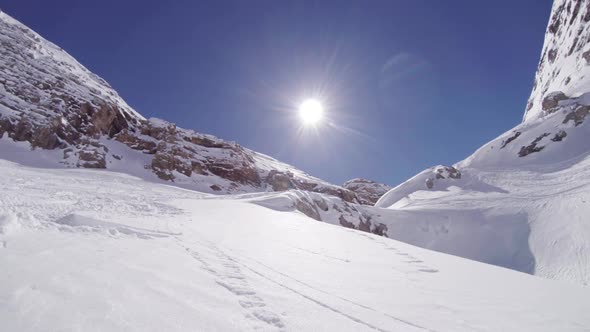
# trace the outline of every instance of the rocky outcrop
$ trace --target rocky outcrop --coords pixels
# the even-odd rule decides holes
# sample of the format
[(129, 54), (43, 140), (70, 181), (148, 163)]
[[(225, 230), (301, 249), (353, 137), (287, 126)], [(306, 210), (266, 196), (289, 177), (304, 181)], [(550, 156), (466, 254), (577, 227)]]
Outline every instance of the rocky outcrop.
[(542, 110), (548, 113), (550, 113), (555, 110), (558, 106), (560, 101), (568, 99), (568, 98), (564, 93), (560, 91), (556, 91), (551, 93), (544, 97), (544, 98), (542, 102)]
[(347, 202), (354, 203), (362, 203), (356, 193), (346, 188), (334, 186), (328, 186), (309, 181), (304, 178), (299, 178), (292, 172), (283, 172), (275, 170), (271, 170), (268, 174), (265, 180), (274, 191), (283, 191), (295, 189), (325, 194), (338, 197)]
[(361, 204), (370, 205), (374, 205), (383, 194), (392, 189), (393, 188), (385, 184), (379, 183), (369, 180), (360, 178), (356, 178), (348, 181), (344, 183), (342, 187), (351, 191), (356, 194)]
[(507, 139), (503, 140), (500, 149), (501, 149), (505, 148), (507, 145), (516, 139), (521, 135), (521, 132), (519, 131), (515, 131), (513, 135), (509, 136)]
[(522, 146), (518, 154), (520, 156), (518, 157), (523, 157), (529, 155), (529, 154), (541, 151), (544, 149), (544, 146), (538, 144), (544, 138), (550, 135), (549, 133), (543, 133), (534, 139), (530, 144), (526, 146)]
[(428, 189), (432, 189), (435, 185), (436, 181), (444, 179), (461, 179), (461, 172), (456, 168), (452, 166), (438, 166), (433, 168), (433, 176), (429, 177), (425, 180), (425, 184)]
[(582, 124), (590, 111), (590, 105), (579, 105), (579, 104), (574, 106), (572, 110), (568, 113), (567, 114), (563, 121), (564, 125), (571, 121), (573, 122), (575, 126), (578, 126)]

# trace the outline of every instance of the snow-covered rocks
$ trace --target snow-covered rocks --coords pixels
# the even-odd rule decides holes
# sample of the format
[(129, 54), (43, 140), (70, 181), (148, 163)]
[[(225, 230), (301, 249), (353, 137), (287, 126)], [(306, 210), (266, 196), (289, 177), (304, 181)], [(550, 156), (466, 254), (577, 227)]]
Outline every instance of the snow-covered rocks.
[(553, 6), (546, 33), (540, 61), (535, 77), (532, 92), (529, 98), (524, 118), (525, 121), (532, 120), (547, 114), (549, 97), (564, 94), (571, 97), (577, 97), (587, 92), (590, 81), (590, 2), (583, 0), (555, 0)]
[(324, 222), (387, 237), (387, 222), (386, 218), (382, 218), (379, 209), (375, 209), (371, 206), (361, 205), (348, 202), (335, 196), (330, 196), (318, 193), (295, 190), (281, 193), (267, 193), (254, 196), (247, 195), (239, 198), (277, 211), (298, 211), (313, 219)]

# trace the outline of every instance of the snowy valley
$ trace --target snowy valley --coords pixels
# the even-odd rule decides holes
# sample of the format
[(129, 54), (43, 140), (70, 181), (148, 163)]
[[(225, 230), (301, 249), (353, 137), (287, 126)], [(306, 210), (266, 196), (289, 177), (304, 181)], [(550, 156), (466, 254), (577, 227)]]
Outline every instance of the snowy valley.
[(590, 47), (590, 1), (556, 0), (550, 17), (539, 67), (522, 123), (481, 147), (466, 159), (455, 164), (434, 166), (393, 187), (363, 179), (353, 179), (340, 186), (321, 180), (276, 159), (210, 135), (201, 134), (156, 118), (146, 119), (129, 105), (105, 82), (62, 50), (8, 15), (0, 11), (0, 281), (0, 331), (241, 331), (245, 330), (286, 331), (317, 330), (338, 331), (590, 331), (590, 129)]

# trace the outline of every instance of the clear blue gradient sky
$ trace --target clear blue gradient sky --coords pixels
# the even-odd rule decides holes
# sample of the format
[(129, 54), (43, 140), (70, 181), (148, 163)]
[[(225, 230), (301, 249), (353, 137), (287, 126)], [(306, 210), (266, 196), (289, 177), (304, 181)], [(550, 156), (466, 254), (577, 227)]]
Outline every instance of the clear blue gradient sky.
[[(198, 131), (231, 140), (294, 165), (311, 174), (338, 184), (353, 177), (364, 177), (395, 185), (427, 167), (438, 164), (451, 164), (466, 157), (483, 144), (520, 122), (538, 62), (552, 2), (548, 0), (444, 1), (428, 0), (290, 1), (143, 1), (3, 0), (0, 8), (63, 48), (91, 70), (106, 79), (132, 107), (147, 117), (159, 117)], [(319, 93), (328, 107), (329, 123), (315, 131), (300, 131), (300, 123), (295, 114), (297, 105), (303, 98)]]

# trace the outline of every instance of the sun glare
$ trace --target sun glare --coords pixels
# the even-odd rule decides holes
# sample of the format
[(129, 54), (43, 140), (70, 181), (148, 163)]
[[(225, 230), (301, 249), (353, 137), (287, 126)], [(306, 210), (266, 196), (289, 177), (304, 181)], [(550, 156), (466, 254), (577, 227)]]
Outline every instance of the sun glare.
[(319, 123), (322, 119), (323, 115), (323, 106), (318, 100), (314, 99), (307, 99), (300, 105), (299, 110), (299, 114), (302, 120), (305, 125), (315, 125)]

